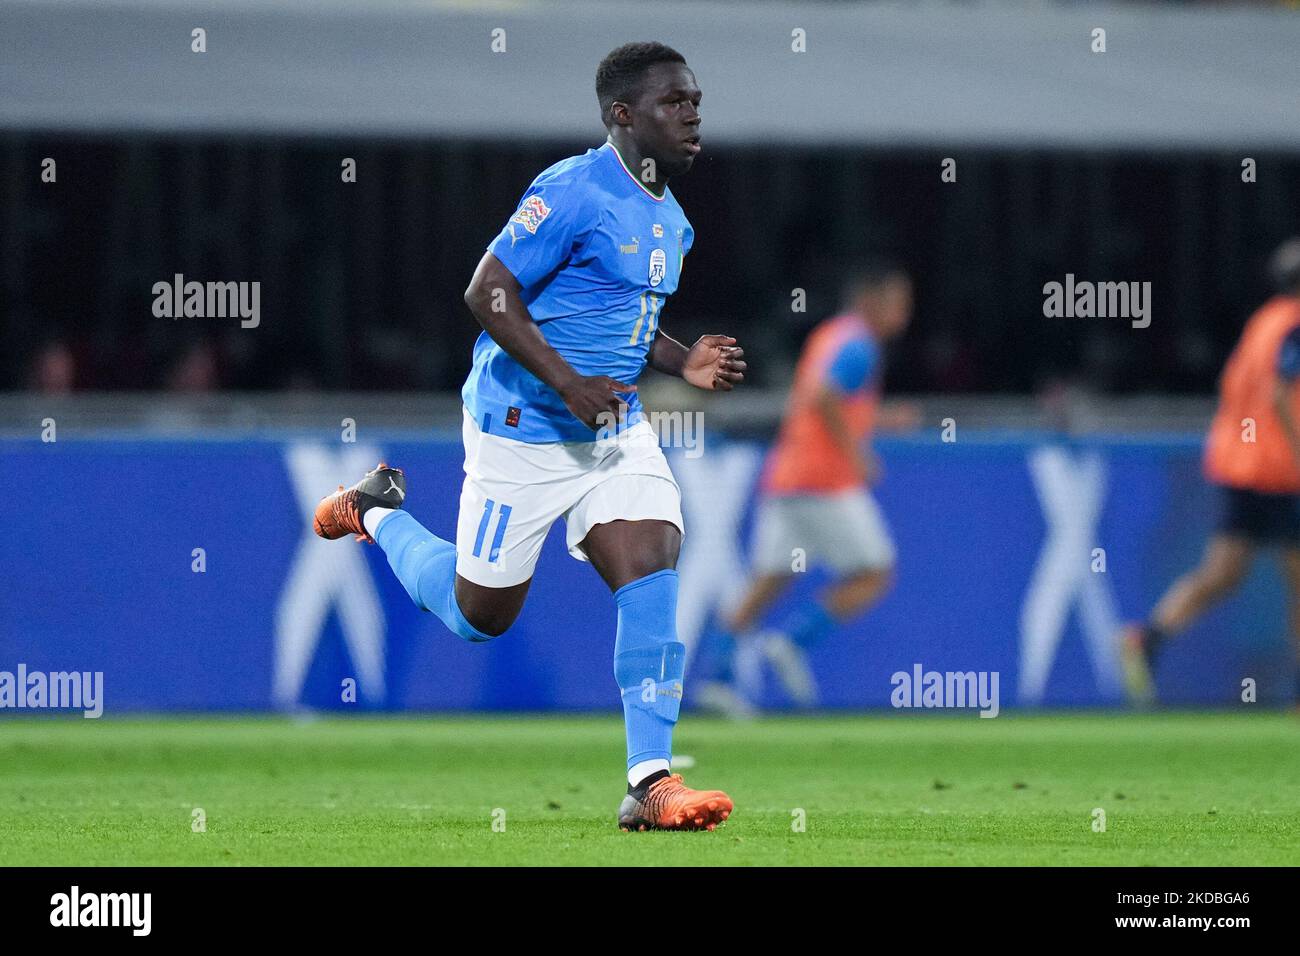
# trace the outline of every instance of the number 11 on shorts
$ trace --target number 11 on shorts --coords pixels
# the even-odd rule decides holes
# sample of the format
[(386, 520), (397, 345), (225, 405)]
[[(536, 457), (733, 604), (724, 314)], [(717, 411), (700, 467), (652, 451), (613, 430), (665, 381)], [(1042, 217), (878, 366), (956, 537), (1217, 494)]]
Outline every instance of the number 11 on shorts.
[[(492, 564), (497, 561), (512, 510), (510, 506), (503, 503), (499, 505), (498, 515), (487, 561)], [(494, 509), (498, 508), (497, 503), (490, 499), (486, 499), (484, 509), (477, 531), (473, 553), (474, 558), (481, 557), (486, 535)]]

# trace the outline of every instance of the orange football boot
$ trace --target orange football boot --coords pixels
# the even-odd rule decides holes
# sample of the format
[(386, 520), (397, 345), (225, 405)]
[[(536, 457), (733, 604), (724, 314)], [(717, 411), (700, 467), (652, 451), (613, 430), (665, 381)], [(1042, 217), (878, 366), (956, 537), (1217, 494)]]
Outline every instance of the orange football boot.
[(371, 507), (378, 506), (395, 509), (402, 508), (406, 491), (406, 481), (402, 471), (380, 462), (376, 469), (369, 472), (357, 484), (347, 489), (340, 485), (338, 491), (322, 499), (316, 507), (313, 524), (315, 533), (323, 538), (333, 540), (352, 533), (359, 540), (375, 543), (362, 524), (364, 513)]
[(733, 802), (722, 790), (698, 791), (685, 787), (681, 774), (673, 774), (655, 780), (641, 791), (628, 793), (619, 809), (618, 824), (623, 831), (672, 830), (713, 830), (730, 816), (734, 808)]

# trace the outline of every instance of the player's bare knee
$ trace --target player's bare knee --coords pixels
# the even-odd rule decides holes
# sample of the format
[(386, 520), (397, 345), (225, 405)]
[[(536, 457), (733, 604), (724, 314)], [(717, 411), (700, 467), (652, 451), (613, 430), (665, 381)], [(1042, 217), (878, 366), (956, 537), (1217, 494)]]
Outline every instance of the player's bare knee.
[(497, 637), (506, 632), (517, 617), (517, 613), (503, 614), (493, 612), (481, 613), (464, 612), (467, 619), (475, 629), (490, 637)]
[(457, 578), (455, 597), (461, 613), (469, 624), (477, 631), (489, 638), (495, 638), (505, 633), (513, 624), (521, 611), (527, 592), (528, 582), (508, 588), (488, 588), (474, 584), (463, 578)]
[(675, 557), (663, 555), (634, 556), (624, 568), (624, 575), (629, 583), (665, 570), (674, 570), (676, 565)]
[(613, 592), (635, 581), (664, 570), (675, 570), (680, 550), (681, 532), (672, 522), (656, 520), (641, 520), (636, 522), (618, 521), (595, 526), (584, 541), (583, 547), (595, 568)]
[(484, 600), (481, 595), (476, 595), (461, 603), (461, 611), (465, 618), (476, 630), (489, 637), (497, 637), (505, 633), (517, 618), (522, 608), (521, 604), (517, 604), (508, 596), (504, 595), (500, 598)]
[(894, 582), (894, 570), (892, 566), (887, 566), (864, 569), (856, 573), (851, 580), (853, 584), (859, 587), (883, 593), (891, 588)]

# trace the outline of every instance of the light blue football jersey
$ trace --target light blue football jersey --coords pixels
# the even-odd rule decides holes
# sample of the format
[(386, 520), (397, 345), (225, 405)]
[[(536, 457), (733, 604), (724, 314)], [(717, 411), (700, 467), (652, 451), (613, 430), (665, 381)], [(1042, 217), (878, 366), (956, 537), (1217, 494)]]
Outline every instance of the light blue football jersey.
[[(640, 378), (667, 299), (678, 287), (683, 261), (693, 242), (693, 229), (669, 189), (657, 198), (626, 168), (612, 143), (557, 163), (540, 174), (524, 194), (519, 208), (488, 248), (520, 282), (522, 300), (547, 340), (580, 375), (606, 375), (631, 385)], [(592, 441), (599, 436), (575, 418), (555, 391), (521, 366), (484, 331), (475, 342), (472, 370), (461, 392), (465, 405), (483, 432), (527, 442)], [(640, 398), (630, 394), (627, 426), (641, 419)]]

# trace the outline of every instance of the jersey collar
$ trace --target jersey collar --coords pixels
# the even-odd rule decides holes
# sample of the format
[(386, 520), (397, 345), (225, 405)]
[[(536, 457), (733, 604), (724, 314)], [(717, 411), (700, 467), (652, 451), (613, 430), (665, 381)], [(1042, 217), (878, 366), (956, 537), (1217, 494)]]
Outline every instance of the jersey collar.
[(607, 140), (601, 149), (608, 148), (614, 155), (620, 167), (631, 181), (638, 187), (645, 196), (656, 202), (662, 202), (668, 194), (667, 184), (665, 184), (664, 196), (657, 196), (646, 187), (628, 168), (618, 150), (611, 141)]

